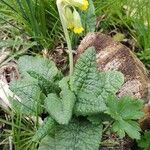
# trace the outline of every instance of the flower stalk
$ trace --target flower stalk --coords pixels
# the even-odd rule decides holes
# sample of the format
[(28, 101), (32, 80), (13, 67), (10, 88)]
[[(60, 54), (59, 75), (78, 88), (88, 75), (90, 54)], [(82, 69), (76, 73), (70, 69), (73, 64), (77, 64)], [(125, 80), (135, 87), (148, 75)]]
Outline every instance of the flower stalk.
[(87, 10), (88, 6), (89, 5), (88, 0), (57, 0), (56, 2), (60, 18), (64, 33), (67, 44), (69, 56), (69, 69), (70, 69), (69, 73), (70, 77), (72, 76), (73, 72), (73, 54), (71, 42), (69, 35), (69, 33), (68, 29), (69, 29), (75, 33), (78, 34), (82, 33), (84, 31), (84, 27), (83, 29), (80, 15), (76, 9), (77, 8), (83, 11)]
[(73, 54), (71, 42), (69, 35), (69, 33), (67, 29), (67, 26), (64, 20), (65, 20), (65, 19), (62, 12), (63, 12), (62, 3), (61, 4), (62, 1), (61, 0), (57, 0), (57, 6), (60, 18), (62, 25), (66, 40), (68, 49), (69, 57), (69, 71), (70, 69), (69, 73), (70, 77), (72, 76), (73, 72)]

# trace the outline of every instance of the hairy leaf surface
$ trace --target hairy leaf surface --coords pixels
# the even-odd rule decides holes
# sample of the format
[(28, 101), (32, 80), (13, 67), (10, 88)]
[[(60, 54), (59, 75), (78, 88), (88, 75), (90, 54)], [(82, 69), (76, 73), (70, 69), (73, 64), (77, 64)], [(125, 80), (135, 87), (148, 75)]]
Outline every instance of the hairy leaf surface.
[(80, 92), (78, 91), (89, 92), (89, 91), (91, 92), (95, 91), (95, 85), (97, 85), (96, 83), (98, 79), (96, 63), (96, 55), (95, 50), (92, 46), (91, 48), (89, 48), (82, 54), (81, 55), (77, 62), (75, 66), (74, 73), (74, 77), (73, 75), (74, 79), (73, 86), (76, 93)]
[(97, 71), (96, 58), (96, 54), (95, 50), (92, 46), (91, 48), (89, 48), (81, 55), (76, 64), (75, 67), (72, 84), (73, 89), (75, 92), (77, 96), (77, 100), (75, 106), (75, 113), (78, 115), (89, 115), (96, 114), (102, 112), (107, 108), (105, 104), (106, 101), (109, 95), (116, 94), (116, 93), (123, 83), (124, 81), (123, 74), (119, 72), (115, 71), (103, 72), (99, 72)]
[(58, 127), (54, 136), (48, 136), (44, 138), (40, 144), (39, 149), (40, 150), (98, 150), (101, 139), (102, 133), (102, 126), (100, 125), (95, 125), (91, 124), (87, 121), (83, 121), (81, 122), (77, 120), (75, 120), (71, 122), (66, 126), (58, 126)]
[(97, 82), (97, 86), (98, 88), (96, 89), (96, 93), (98, 96), (99, 97), (104, 97), (102, 98), (107, 99), (109, 95), (113, 94), (117, 94), (116, 93), (121, 87), (124, 82), (124, 78), (123, 74), (117, 71), (108, 71), (106, 72), (101, 72), (98, 74), (99, 78)]
[(41, 106), (45, 97), (41, 92), (41, 90), (37, 83), (38, 82), (36, 82), (32, 80), (28, 80), (24, 79), (25, 80), (20, 80), (12, 82), (10, 87), (13, 92), (19, 97), (20, 101), (16, 100), (12, 100), (12, 104), (14, 109), (17, 111), (21, 112), (22, 114), (31, 115), (31, 114), (34, 115), (38, 114), (42, 112), (42, 108)]
[(80, 100), (76, 103), (75, 107), (75, 111), (76, 115), (89, 115), (96, 114), (102, 112), (107, 109), (107, 108), (103, 100), (103, 99), (97, 97), (93, 94), (79, 93), (77, 99)]
[(74, 94), (69, 88), (68, 82), (68, 78), (64, 78), (60, 81), (59, 85), (62, 91), (61, 90), (60, 97), (57, 95), (52, 93), (48, 95), (48, 96), (45, 101), (45, 105), (46, 109), (52, 117), (53, 118), (60, 124), (68, 124), (72, 116), (73, 106), (74, 108), (75, 99), (76, 99)]
[(29, 76), (28, 71), (33, 71), (40, 75), (41, 76), (48, 80), (51, 80), (57, 75), (58, 71), (57, 66), (56, 68), (55, 63), (47, 59), (40, 57), (36, 56), (38, 57), (28, 56), (24, 56), (20, 58), (18, 62), (19, 70), (22, 76), (25, 77), (30, 77), (30, 74)]
[(43, 92), (44, 93), (47, 95), (47, 94), (52, 93), (59, 93), (60, 91), (60, 89), (57, 83), (53, 82), (55, 81), (48, 80), (40, 74), (34, 71), (28, 71), (29, 75), (35, 79), (37, 79), (38, 84)]
[(32, 139), (32, 141), (38, 142), (37, 141), (42, 139), (43, 138), (49, 133), (50, 133), (51, 129), (52, 131), (55, 125), (55, 121), (50, 117), (47, 117), (44, 121), (42, 125), (43, 126), (40, 126), (38, 130), (36, 132)]

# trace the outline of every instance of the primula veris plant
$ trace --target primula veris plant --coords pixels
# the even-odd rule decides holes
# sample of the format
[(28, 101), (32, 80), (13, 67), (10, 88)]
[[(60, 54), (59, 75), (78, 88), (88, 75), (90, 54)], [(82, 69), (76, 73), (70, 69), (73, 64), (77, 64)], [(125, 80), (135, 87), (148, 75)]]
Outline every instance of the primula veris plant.
[[(80, 57), (77, 62), (72, 76), (63, 77), (60, 71), (58, 70), (53, 62), (40, 57), (26, 56), (21, 57), (19, 61), (19, 68), (22, 78), (21, 80), (11, 83), (11, 88), (21, 100), (19, 101), (12, 101), (13, 110), (19, 113), (19, 112), (24, 116), (30, 115), (34, 116), (36, 115), (40, 117), (44, 114), (45, 115), (44, 122), (39, 126), (32, 139), (33, 142), (39, 142), (39, 150), (68, 150), (72, 149), (77, 150), (81, 149), (84, 150), (98, 150), (101, 140), (103, 128), (103, 118), (108, 122), (112, 122), (113, 129), (121, 138), (125, 136), (126, 132), (132, 139), (139, 139), (140, 133), (139, 125), (135, 120), (139, 119), (144, 114), (140, 111), (143, 106), (141, 100), (135, 101), (129, 97), (125, 97), (118, 99), (115, 95), (120, 88), (124, 81), (124, 78), (122, 73), (116, 71), (100, 72), (97, 70), (96, 59), (96, 53), (94, 48), (88, 48)], [(107, 113), (109, 117), (105, 117)]]
[(88, 7), (88, 0), (57, 0), (57, 5), (65, 36), (68, 47), (70, 71), (68, 76), (64, 76), (56, 67), (55, 63), (45, 58), (29, 56), (24, 56), (19, 59), (18, 66), (22, 78), (19, 80), (11, 83), (11, 90), (21, 99), (12, 101), (12, 106), (14, 111), (22, 114), (22, 116), (35, 116), (44, 120), (42, 124), (38, 124), (35, 129), (36, 130), (31, 141), (38, 144), (38, 150), (98, 150), (101, 142), (104, 124), (104, 120), (109, 123), (115, 133), (116, 132), (122, 139), (126, 134), (133, 139), (140, 139), (140, 128), (136, 120), (140, 118), (143, 114), (141, 111), (143, 104), (141, 100), (134, 101), (131, 97), (124, 97), (118, 98), (116, 94), (124, 82), (124, 78), (123, 74), (117, 71), (112, 71), (102, 72), (97, 70), (96, 55), (95, 47), (90, 47), (80, 56), (74, 68), (72, 50), (68, 29), (68, 28), (79, 34), (84, 30), (81, 23), (81, 18), (78, 9), (85, 11)]

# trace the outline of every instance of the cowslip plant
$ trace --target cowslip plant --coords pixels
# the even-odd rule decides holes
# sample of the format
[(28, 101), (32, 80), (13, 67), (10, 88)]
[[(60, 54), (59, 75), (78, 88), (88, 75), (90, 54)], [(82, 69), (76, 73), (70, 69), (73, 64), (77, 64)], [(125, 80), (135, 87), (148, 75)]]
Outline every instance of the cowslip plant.
[[(128, 97), (124, 97), (119, 99), (115, 96), (116, 93), (123, 83), (124, 79), (121, 73), (116, 71), (100, 72), (97, 70), (96, 61), (96, 53), (94, 48), (88, 48), (80, 57), (77, 62), (72, 76), (63, 76), (52, 61), (40, 57), (24, 56), (19, 59), (18, 67), (22, 76), (21, 80), (12, 83), (11, 89), (20, 97), (21, 101), (12, 101), (12, 104), (15, 111), (21, 112), (23, 116), (30, 115), (36, 115), (40, 117), (44, 114), (47, 116), (44, 120), (43, 124), (39, 126), (32, 139), (33, 142), (39, 142), (39, 150), (45, 149), (46, 150), (71, 150), (69, 149), (78, 150), (80, 149), (85, 150), (98, 150), (101, 140), (103, 129), (103, 118), (108, 114), (111, 119), (114, 131), (118, 133), (120, 137), (124, 137), (126, 132), (132, 139), (139, 139), (139, 133), (140, 129), (138, 124), (135, 120), (139, 119), (143, 114), (139, 111), (142, 107), (142, 102), (139, 100), (135, 101)], [(34, 90), (34, 86), (39, 90)], [(105, 118), (107, 121), (111, 121), (109, 119)], [(49, 86), (49, 90), (43, 90), (48, 88)]]
[[(37, 129), (32, 139), (33, 142), (39, 142), (38, 150), (98, 150), (100, 145), (104, 126), (103, 121), (106, 121), (112, 123), (113, 129), (121, 138), (127, 134), (134, 139), (139, 139), (140, 135), (140, 129), (139, 124), (135, 122), (144, 114), (140, 111), (143, 105), (140, 100), (135, 101), (131, 98), (125, 97), (119, 99), (116, 95), (117, 92), (123, 84), (124, 80), (123, 74), (117, 71), (101, 72), (97, 70), (96, 57), (96, 50), (92, 47), (88, 48), (80, 57), (73, 69), (73, 58), (71, 45), (69, 35), (68, 33), (69, 23), (73, 23), (72, 26), (74, 32), (78, 24), (78, 32), (83, 30), (81, 26), (81, 19), (77, 9), (86, 10), (88, 6), (88, 0), (57, 0), (57, 5), (64, 32), (68, 47), (70, 66), (70, 72), (68, 76), (64, 76), (57, 68), (55, 64), (51, 61), (41, 57), (25, 56), (21, 57), (18, 62), (18, 67), (22, 77), (21, 80), (15, 81), (11, 84), (11, 90), (21, 99), (18, 101), (12, 101), (13, 109), (24, 116), (30, 115), (31, 116), (36, 116), (36, 118), (42, 117), (44, 120), (42, 125), (37, 126)], [(68, 23), (66, 20), (66, 18), (70, 19)]]

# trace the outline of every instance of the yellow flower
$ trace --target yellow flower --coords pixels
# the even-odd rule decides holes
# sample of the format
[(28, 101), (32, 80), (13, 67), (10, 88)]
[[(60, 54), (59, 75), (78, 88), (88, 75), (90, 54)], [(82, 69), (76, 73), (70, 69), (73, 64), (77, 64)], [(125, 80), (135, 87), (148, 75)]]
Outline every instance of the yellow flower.
[[(80, 15), (75, 8), (72, 8), (71, 5), (64, 5), (62, 15), (63, 13), (63, 17), (67, 28), (73, 31), (73, 32), (78, 34), (83, 32), (84, 31), (84, 27), (83, 29)], [(69, 2), (72, 0), (68, 0)], [(78, 3), (79, 0), (77, 0)]]
[(83, 26), (82, 28), (81, 18), (79, 14), (75, 9), (73, 12), (74, 28), (73, 30), (75, 34), (76, 32), (78, 34), (83, 32), (84, 30)]
[(80, 6), (80, 9), (84, 11), (88, 9), (89, 4), (87, 0), (83, 0), (82, 6)]
[(83, 32), (84, 30), (84, 28), (82, 27), (75, 27), (73, 31), (75, 32), (73, 33), (79, 34)]

